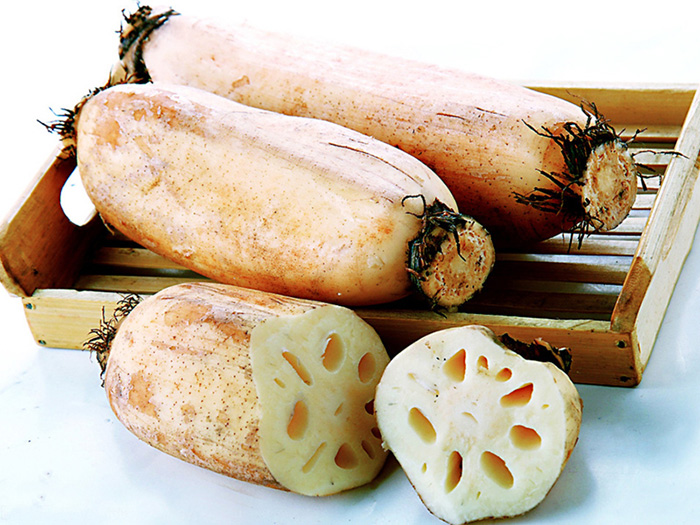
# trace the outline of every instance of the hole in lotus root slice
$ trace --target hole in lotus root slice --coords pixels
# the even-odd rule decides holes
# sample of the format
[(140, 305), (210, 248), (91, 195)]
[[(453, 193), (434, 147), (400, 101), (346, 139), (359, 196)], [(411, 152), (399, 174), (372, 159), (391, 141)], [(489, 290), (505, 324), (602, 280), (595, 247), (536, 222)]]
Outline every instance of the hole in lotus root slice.
[(309, 417), (309, 411), (307, 406), (304, 402), (300, 400), (295, 405), (287, 427), (287, 433), (290, 438), (297, 441), (303, 437), (308, 427)]
[(502, 406), (507, 407), (518, 407), (527, 405), (531, 401), (533, 390), (533, 383), (528, 383), (515, 390), (510, 393), (503, 396), (500, 401)]
[(367, 414), (372, 415), (374, 415), (374, 399), (373, 399), (366, 403), (364, 407)]
[(408, 422), (411, 427), (421, 439), (423, 441), (428, 444), (436, 442), (436, 432), (434, 427), (428, 418), (424, 415), (420, 409), (414, 407), (409, 411), (408, 418)]
[(510, 439), (515, 447), (525, 450), (532, 450), (537, 449), (541, 446), (542, 438), (536, 430), (522, 425), (516, 425), (511, 428), (510, 435)]
[(462, 348), (446, 361), (443, 366), (443, 371), (448, 378), (459, 383), (464, 380), (466, 369), (466, 351)]
[(370, 459), (374, 459), (376, 455), (374, 450), (371, 444), (365, 440), (361, 440), (361, 446), (363, 450)]
[(376, 361), (374, 357), (371, 353), (366, 353), (360, 360), (358, 366), (358, 376), (361, 382), (365, 383), (369, 382), (372, 378), (375, 372), (376, 368)]
[(497, 381), (504, 382), (509, 380), (512, 376), (512, 370), (509, 368), (503, 368), (496, 374), (495, 378)]
[(326, 442), (322, 442), (313, 454), (305, 464), (302, 468), (302, 472), (306, 474), (310, 472), (316, 464), (324, 449), (326, 448), (327, 444)]
[(512, 487), (514, 482), (514, 479), (512, 474), (506, 465), (505, 461), (497, 455), (488, 451), (482, 452), (480, 463), (485, 474), (500, 487), (508, 489)]
[(477, 366), (484, 369), (488, 370), (489, 366), (488, 360), (486, 356), (481, 355), (477, 360)]
[(468, 412), (464, 412), (461, 414), (467, 418), (467, 419), (475, 424), (478, 424), (478, 420), (476, 418), (472, 413)]
[(461, 454), (456, 451), (452, 451), (448, 457), (445, 484), (445, 491), (448, 493), (455, 489), (461, 480), (463, 472), (463, 460)]
[(298, 357), (294, 354), (285, 350), (282, 355), (286, 361), (290, 364), (300, 378), (305, 384), (310, 386), (312, 383), (312, 378), (309, 372)]
[(326, 342), (325, 349), (322, 355), (322, 363), (325, 369), (331, 372), (337, 371), (340, 367), (345, 356), (345, 350), (343, 342), (338, 334), (333, 333), (327, 338)]
[(337, 466), (343, 469), (352, 469), (358, 465), (358, 460), (355, 453), (351, 447), (348, 443), (343, 443), (339, 448), (334, 459)]

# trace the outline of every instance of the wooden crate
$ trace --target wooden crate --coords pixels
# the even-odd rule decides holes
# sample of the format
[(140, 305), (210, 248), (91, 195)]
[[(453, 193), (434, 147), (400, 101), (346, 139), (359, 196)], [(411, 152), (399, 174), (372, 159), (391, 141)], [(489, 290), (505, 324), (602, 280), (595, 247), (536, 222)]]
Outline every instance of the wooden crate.
[[(692, 243), (700, 217), (698, 182), (700, 142), (700, 115), (695, 86), (679, 85), (638, 86), (528, 85), (533, 88), (574, 101), (591, 100), (627, 138), (640, 128), (645, 130), (631, 146), (638, 161), (664, 174), (662, 184), (660, 178), (648, 180), (648, 187), (641, 190), (631, 216), (612, 232), (588, 237), (580, 249), (564, 236), (545, 241), (521, 253), (500, 253), (494, 270), (482, 294), (457, 312), (444, 315), (424, 310), (408, 301), (356, 311), (377, 329), (392, 353), (431, 331), (464, 324), (481, 324), (524, 341), (542, 338), (555, 345), (570, 347), (573, 355), (572, 379), (579, 383), (630, 386), (639, 384), (677, 279)], [(10, 293), (21, 296), (30, 329), (39, 345), (81, 349), (90, 329), (97, 326), (104, 311), (108, 316), (124, 293), (150, 294), (175, 283), (202, 278), (105, 229), (98, 219), (80, 227), (69, 222), (60, 205), (60, 191), (75, 167), (74, 159), (60, 159), (58, 149), (41, 170), (6, 220), (0, 233), (0, 259), (2, 263), (2, 282)]]

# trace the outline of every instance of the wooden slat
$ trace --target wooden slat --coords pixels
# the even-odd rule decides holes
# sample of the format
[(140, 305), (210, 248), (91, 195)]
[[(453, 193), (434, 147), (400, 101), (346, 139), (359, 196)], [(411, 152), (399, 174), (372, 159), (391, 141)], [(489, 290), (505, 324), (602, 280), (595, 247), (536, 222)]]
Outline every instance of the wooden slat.
[(582, 100), (595, 103), (601, 113), (614, 123), (633, 123), (625, 129), (644, 128), (653, 125), (678, 125), (684, 121), (693, 100), (697, 86), (693, 84), (635, 84), (575, 83), (565, 82), (544, 84), (535, 82), (523, 82), (523, 84), (537, 91), (548, 93), (577, 104)]
[[(375, 328), (384, 341), (388, 342), (387, 349), (393, 354), (419, 338), (433, 331), (462, 325), (477, 324), (489, 327), (498, 335), (505, 333), (526, 342), (541, 338), (556, 346), (571, 348), (573, 358), (571, 377), (577, 383), (587, 383), (634, 386), (641, 378), (636, 371), (632, 341), (628, 335), (610, 333), (606, 322), (590, 320), (548, 320), (473, 314), (453, 314), (449, 317), (426, 311), (391, 311), (367, 308), (355, 310), (359, 315)], [(123, 295), (118, 293), (92, 292), (53, 289), (36, 291), (34, 295), (23, 299), (28, 321), (33, 333), (41, 335), (37, 342), (45, 346), (80, 349), (88, 338), (90, 330), (99, 326), (104, 311), (106, 316), (110, 316)], [(95, 363), (96, 378), (100, 370)]]
[(516, 291), (501, 291), (497, 293), (485, 293), (474, 301), (466, 308), (464, 313), (473, 313), (535, 318), (542, 319), (591, 319), (609, 322), (616, 300), (618, 296), (593, 295), (589, 296), (564, 294), (548, 292), (543, 293)]
[[(35, 336), (38, 344), (49, 347), (76, 349), (82, 349), (84, 344), (89, 338), (90, 330), (98, 328), (103, 315), (110, 318), (123, 294), (115, 293), (83, 292), (70, 289), (65, 290), (55, 289), (43, 290), (39, 289), (32, 296), (23, 298), (26, 317), (31, 331)], [(96, 378), (100, 372), (96, 364)]]
[(373, 309), (357, 309), (357, 313), (377, 330), (382, 339), (390, 343), (388, 347), (390, 352), (395, 352), (431, 332), (463, 325), (476, 324), (489, 327), (498, 335), (505, 333), (524, 341), (531, 341), (539, 337), (558, 347), (570, 348), (574, 357), (570, 375), (575, 382), (623, 386), (634, 386), (641, 380), (635, 356), (635, 343), (628, 334), (610, 333), (608, 322), (602, 321), (576, 319), (566, 320), (460, 313), (447, 316), (425, 311), (416, 311)]
[(629, 236), (622, 237), (618, 237), (611, 235), (591, 235), (584, 240), (580, 247), (576, 242), (570, 244), (569, 239), (562, 237), (556, 237), (539, 243), (531, 247), (527, 253), (542, 254), (564, 254), (601, 255), (609, 255), (632, 256), (636, 251), (638, 244), (638, 239), (634, 239)]
[(641, 194), (637, 195), (633, 209), (636, 210), (645, 210), (649, 211), (652, 208), (656, 198), (656, 192), (651, 194)]
[(75, 290), (107, 291), (116, 292), (124, 292), (140, 294), (148, 294), (155, 293), (167, 287), (182, 283), (202, 281), (207, 279), (197, 276), (147, 276), (125, 275), (91, 275), (81, 275), (74, 285)]
[(100, 265), (121, 268), (148, 269), (166, 269), (185, 270), (182, 266), (152, 252), (144, 248), (138, 247), (115, 247), (105, 246), (96, 250), (90, 257), (88, 263), (94, 265)]
[(601, 232), (602, 235), (608, 234), (623, 235), (641, 235), (648, 221), (647, 217), (637, 217), (629, 216), (618, 226), (609, 232)]
[(561, 255), (541, 256), (530, 254), (503, 254), (498, 257), (491, 276), (488, 280), (508, 280), (513, 277), (525, 277), (539, 280), (546, 279), (550, 281), (622, 284), (629, 268), (631, 261), (630, 257), (610, 256), (599, 256)]

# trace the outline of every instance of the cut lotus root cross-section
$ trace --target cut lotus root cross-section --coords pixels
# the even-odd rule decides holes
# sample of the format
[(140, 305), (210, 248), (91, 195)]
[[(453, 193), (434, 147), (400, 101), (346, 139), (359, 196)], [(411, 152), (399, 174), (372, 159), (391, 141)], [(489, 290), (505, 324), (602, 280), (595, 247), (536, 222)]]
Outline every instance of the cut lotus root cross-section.
[(268, 319), (254, 330), (251, 337), (253, 378), (256, 384), (261, 406), (260, 433), (260, 450), (272, 474), (282, 485), (296, 492), (309, 495), (321, 495), (338, 492), (367, 482), (377, 475), (388, 453), (382, 448), (374, 410), (375, 388), (389, 359), (376, 333), (349, 310), (329, 306), (308, 312), (294, 320), (282, 317)]
[(111, 406), (121, 422), (138, 437), (162, 451), (189, 462), (244, 481), (316, 496), (332, 494), (368, 483), (379, 473), (386, 459), (374, 412), (374, 397), (377, 384), (389, 358), (377, 333), (355, 313), (347, 308), (214, 283), (190, 283), (170, 287), (142, 301), (120, 323), (110, 349), (105, 374), (105, 387)]
[(375, 404), (379, 427), (386, 447), (393, 452), (424, 504), (434, 515), (452, 524), (460, 524), (481, 519), (515, 516), (530, 510), (544, 498), (558, 478), (576, 443), (580, 427), (582, 404), (576, 388), (567, 375), (552, 364), (527, 360), (502, 346), (490, 330), (479, 326), (468, 326), (435, 332), (416, 342), (397, 355), (387, 367), (378, 386)]

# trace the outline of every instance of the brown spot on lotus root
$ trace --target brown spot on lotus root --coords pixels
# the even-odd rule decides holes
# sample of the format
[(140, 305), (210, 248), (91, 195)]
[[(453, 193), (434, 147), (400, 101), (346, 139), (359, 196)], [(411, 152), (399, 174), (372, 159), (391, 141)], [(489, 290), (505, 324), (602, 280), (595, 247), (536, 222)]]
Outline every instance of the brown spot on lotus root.
[(152, 417), (156, 417), (158, 412), (156, 407), (150, 400), (152, 396), (150, 389), (150, 383), (143, 373), (144, 372), (138, 372), (130, 376), (130, 387), (128, 390), (128, 401), (131, 406), (138, 408), (141, 413), (148, 415)]

